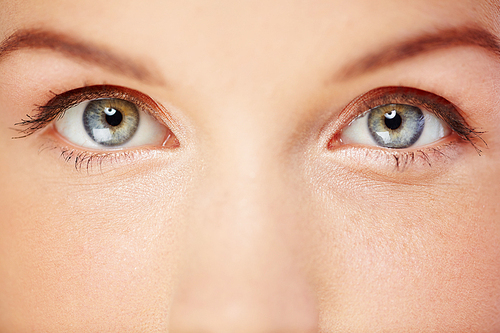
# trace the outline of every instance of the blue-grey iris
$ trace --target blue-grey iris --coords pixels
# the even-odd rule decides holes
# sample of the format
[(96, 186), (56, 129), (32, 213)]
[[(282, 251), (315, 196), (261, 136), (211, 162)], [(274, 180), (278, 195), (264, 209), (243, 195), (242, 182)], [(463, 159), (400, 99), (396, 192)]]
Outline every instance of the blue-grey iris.
[(84, 127), (88, 135), (96, 142), (105, 146), (118, 146), (123, 144), (130, 140), (137, 130), (139, 122), (139, 112), (137, 108), (133, 103), (120, 99), (97, 99), (89, 102), (83, 113), (83, 121)]
[(370, 133), (373, 138), (380, 146), (388, 148), (407, 148), (414, 144), (419, 138), (424, 128), (425, 122), (423, 113), (418, 107), (402, 104), (388, 104), (373, 108), (369, 111), (368, 122), (368, 126)]

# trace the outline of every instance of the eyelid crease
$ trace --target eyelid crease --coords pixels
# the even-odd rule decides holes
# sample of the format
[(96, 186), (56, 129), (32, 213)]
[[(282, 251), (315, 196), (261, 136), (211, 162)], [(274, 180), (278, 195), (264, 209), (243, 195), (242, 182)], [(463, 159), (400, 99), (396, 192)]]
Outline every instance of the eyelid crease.
[(487, 145), (480, 135), (484, 133), (473, 128), (467, 123), (458, 107), (444, 98), (429, 92), (420, 89), (398, 86), (388, 86), (374, 89), (356, 98), (345, 107), (338, 118), (340, 123), (336, 128), (335, 133), (327, 144), (329, 149), (334, 146), (333, 142), (338, 142), (342, 130), (351, 123), (368, 112), (372, 109), (379, 106), (389, 104), (404, 104), (413, 105), (426, 110), (432, 113), (447, 124), (461, 139), (470, 143), (476, 150), (479, 155), (482, 152), (476, 143), (479, 139), (487, 148)]
[(175, 122), (169, 115), (166, 109), (161, 105), (148, 96), (135, 90), (124, 87), (111, 85), (93, 85), (70, 90), (60, 94), (53, 93), (55, 96), (48, 101), (45, 105), (37, 106), (34, 111), (34, 115), (26, 115), (27, 118), (22, 120), (14, 125), (21, 128), (15, 128), (21, 134), (13, 138), (23, 138), (31, 135), (47, 126), (51, 122), (62, 117), (67, 110), (74, 106), (85, 101), (103, 98), (114, 98), (126, 100), (135, 104), (142, 110), (149, 113), (158, 120), (162, 122), (168, 127), (173, 128), (177, 127)]

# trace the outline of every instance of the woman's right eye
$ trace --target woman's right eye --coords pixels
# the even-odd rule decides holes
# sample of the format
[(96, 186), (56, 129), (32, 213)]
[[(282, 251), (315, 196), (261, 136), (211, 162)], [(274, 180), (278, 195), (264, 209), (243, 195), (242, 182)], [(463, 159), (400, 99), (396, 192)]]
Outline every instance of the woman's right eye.
[(142, 146), (162, 146), (171, 136), (170, 130), (149, 114), (132, 102), (117, 98), (100, 98), (82, 102), (66, 110), (61, 118), (55, 121), (55, 128), (60, 135), (72, 143), (80, 147), (100, 150), (128, 148)]
[(20, 133), (16, 138), (21, 138), (29, 136), (45, 128), (49, 128), (48, 134), (53, 137), (50, 143), (61, 149), (61, 156), (66, 162), (74, 161), (76, 170), (83, 167), (91, 168), (94, 161), (100, 163), (111, 157), (114, 161), (121, 157), (130, 157), (129, 151), (135, 150), (160, 148), (174, 149), (180, 146), (179, 141), (167, 124), (171, 124), (171, 120), (168, 110), (148, 96), (138, 91), (125, 87), (109, 85), (96, 85), (78, 88), (57, 94), (44, 105), (37, 107), (32, 115), (27, 115), (27, 118), (16, 124)]

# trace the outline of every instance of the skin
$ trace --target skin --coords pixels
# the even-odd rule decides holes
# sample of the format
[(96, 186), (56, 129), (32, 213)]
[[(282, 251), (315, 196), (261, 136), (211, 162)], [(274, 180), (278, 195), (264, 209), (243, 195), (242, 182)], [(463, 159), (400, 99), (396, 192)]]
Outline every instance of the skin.
[[(462, 46), (439, 49), (348, 78), (337, 74), (350, 63), (395, 41), (440, 28), (477, 25), (500, 37), (500, 18), (496, 3), (477, 1), (318, 0), (313, 3), (296, 1), (168, 1), (1, 1), (0, 36), (2, 40), (18, 29), (42, 28), (65, 33), (139, 62), (162, 79), (147, 81), (46, 49), (22, 49), (0, 59), (0, 332), (498, 332), (500, 328), (500, 126), (500, 62), (496, 56), (480, 47)], [(164, 106), (167, 123), (180, 144), (176, 148), (148, 147), (130, 148), (131, 158), (92, 164), (92, 169), (75, 170), (75, 163), (63, 161), (59, 146), (72, 146), (48, 127), (24, 139), (14, 139), (13, 125), (58, 93), (88, 85), (112, 84), (140, 91)], [(392, 158), (377, 158), (380, 149), (363, 145), (328, 148), (328, 140), (348, 124), (343, 108), (358, 96), (379, 87), (400, 85), (429, 91), (457, 105), (470, 125), (484, 132), (481, 157), (471, 145), (453, 136), (454, 148), (446, 150), (447, 158), (432, 157), (431, 167), (420, 158), (403, 171), (396, 170)]]

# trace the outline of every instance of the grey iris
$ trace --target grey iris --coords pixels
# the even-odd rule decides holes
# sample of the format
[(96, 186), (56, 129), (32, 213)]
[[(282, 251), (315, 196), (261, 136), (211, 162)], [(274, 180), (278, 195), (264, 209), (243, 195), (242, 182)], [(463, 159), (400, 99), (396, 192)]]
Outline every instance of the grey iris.
[(425, 123), (424, 116), (421, 110), (414, 106), (402, 104), (388, 104), (374, 108), (369, 111), (368, 122), (368, 126), (370, 133), (373, 138), (380, 146), (388, 148), (406, 148), (414, 144), (420, 137), (424, 128)]
[(88, 135), (96, 142), (105, 146), (118, 146), (123, 144), (130, 140), (137, 130), (139, 122), (139, 112), (137, 108), (133, 103), (120, 99), (98, 99), (89, 102), (83, 113), (83, 121), (84, 127)]

